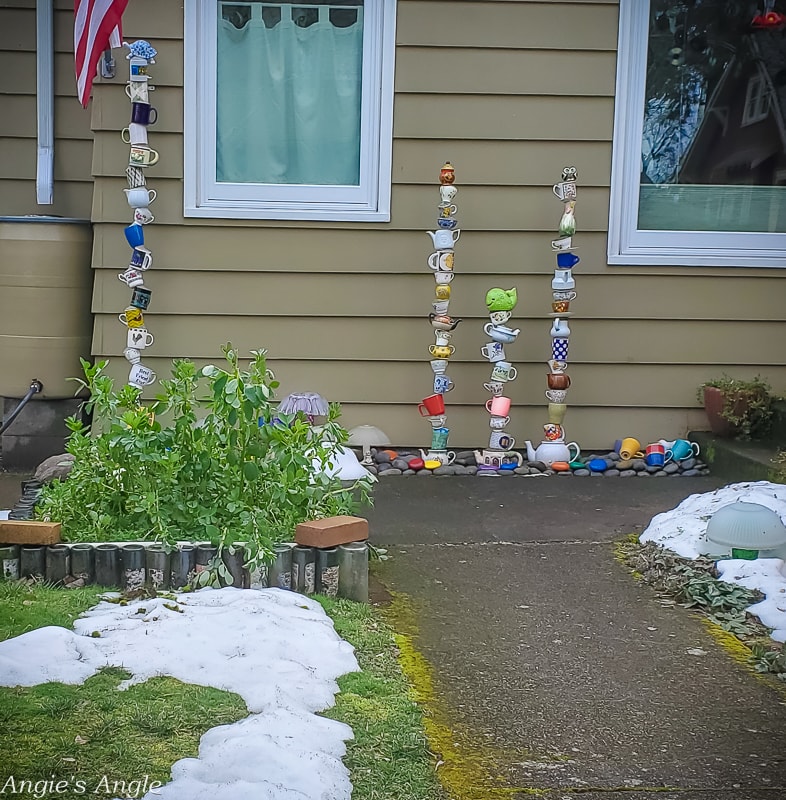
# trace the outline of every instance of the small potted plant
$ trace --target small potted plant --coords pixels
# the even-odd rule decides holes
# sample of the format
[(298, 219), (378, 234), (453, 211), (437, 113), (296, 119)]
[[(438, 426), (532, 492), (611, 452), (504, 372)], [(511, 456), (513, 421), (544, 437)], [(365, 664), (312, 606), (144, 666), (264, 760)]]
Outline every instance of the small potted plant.
[(699, 389), (699, 399), (703, 401), (711, 429), (714, 435), (726, 438), (732, 437), (745, 439), (762, 438), (768, 433), (773, 413), (771, 387), (758, 376), (751, 380), (740, 380), (724, 375), (720, 378), (705, 382)]

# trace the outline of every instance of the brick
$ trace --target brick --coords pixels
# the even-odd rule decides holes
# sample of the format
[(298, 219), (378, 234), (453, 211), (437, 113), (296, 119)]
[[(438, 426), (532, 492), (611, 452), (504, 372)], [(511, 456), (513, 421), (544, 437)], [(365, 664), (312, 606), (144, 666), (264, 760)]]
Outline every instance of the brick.
[(295, 540), (299, 545), (320, 548), (331, 548), (339, 545), (368, 539), (368, 523), (367, 519), (350, 516), (337, 516), (318, 520), (305, 522), (298, 525), (296, 529)]
[(58, 544), (61, 540), (61, 522), (51, 522), (20, 520), (2, 520), (0, 524), (0, 543), (7, 544), (40, 545)]

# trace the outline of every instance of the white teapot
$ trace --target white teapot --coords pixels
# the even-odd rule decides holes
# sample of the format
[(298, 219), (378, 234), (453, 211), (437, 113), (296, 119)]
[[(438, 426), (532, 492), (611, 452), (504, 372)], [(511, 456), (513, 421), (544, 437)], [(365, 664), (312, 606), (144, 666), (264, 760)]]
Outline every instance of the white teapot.
[(456, 229), (452, 230), (442, 229), (438, 231), (425, 231), (431, 237), (436, 250), (451, 250), (460, 237), (461, 229)]
[(565, 319), (555, 318), (550, 331), (551, 336), (554, 337), (566, 338), (570, 336), (571, 331), (566, 320)]

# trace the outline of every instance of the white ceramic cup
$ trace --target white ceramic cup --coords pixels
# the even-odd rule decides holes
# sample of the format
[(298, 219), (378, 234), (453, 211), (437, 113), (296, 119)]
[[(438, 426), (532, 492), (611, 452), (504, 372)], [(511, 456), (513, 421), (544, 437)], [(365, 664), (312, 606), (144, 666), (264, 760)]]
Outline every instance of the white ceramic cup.
[(443, 315), (448, 313), (449, 305), (449, 300), (439, 300), (432, 303), (432, 307), (435, 314)]
[(124, 272), (118, 274), (118, 279), (131, 288), (134, 288), (140, 286), (144, 283), (144, 276), (142, 272), (132, 267), (128, 267)]
[(444, 415), (437, 415), (428, 417), (430, 423), (433, 429), (441, 428), (445, 426), (447, 420), (447, 416), (443, 414)]
[(489, 423), (491, 430), (502, 430), (509, 424), (510, 420), (509, 416), (489, 416)]
[(434, 359), (430, 361), (431, 367), (435, 375), (445, 373), (449, 362), (447, 359)]
[(491, 393), (493, 397), (497, 397), (502, 396), (505, 389), (505, 383), (501, 381), (494, 380), (483, 384), (484, 388), (487, 391)]
[(495, 341), (493, 342), (489, 342), (480, 348), (481, 354), (492, 363), (505, 360), (505, 353), (503, 344)]
[(552, 403), (565, 403), (567, 395), (567, 390), (563, 389), (549, 389), (545, 391), (546, 398)]
[(572, 276), (572, 271), (569, 269), (556, 269), (554, 273), (554, 278), (552, 281), (552, 289), (555, 291), (563, 291), (575, 289), (575, 281)]
[(454, 267), (455, 259), (453, 251), (438, 251), (431, 253), (427, 260), (428, 266), (435, 271), (439, 270), (444, 271), (452, 271)]
[(515, 440), (513, 437), (501, 430), (492, 430), (489, 441), (489, 448), (493, 450), (510, 450), (515, 444)]
[(454, 277), (454, 273), (450, 271), (437, 271), (434, 276), (437, 284), (447, 284), (451, 283)]
[(130, 123), (129, 126), (121, 131), (121, 138), (126, 144), (139, 145), (148, 145), (148, 135), (147, 126), (137, 123)]
[[(148, 208), (143, 206), (134, 208), (134, 223), (141, 225), (145, 225), (153, 222), (155, 218)], [(132, 191), (138, 191), (137, 189)]]
[(503, 360), (494, 363), (491, 375), (491, 381), (501, 381), (503, 382), (515, 380), (517, 373), (517, 369), (509, 362)]
[(446, 184), (439, 187), (441, 202), (447, 204), (451, 203), (455, 197), (458, 192), (458, 188), (451, 184)]
[(129, 328), (127, 335), (127, 347), (141, 350), (153, 344), (154, 338), (152, 334), (144, 327), (138, 327), (136, 328)]
[(512, 315), (512, 311), (494, 311), (489, 314), (490, 319), (493, 326), (498, 326), (503, 325), (510, 319)]
[(141, 353), (138, 349), (127, 347), (123, 352), (124, 357), (132, 364), (136, 364), (140, 362), (141, 358)]
[(134, 248), (134, 249), (129, 267), (135, 269), (144, 271), (148, 269), (152, 266), (152, 253), (144, 246)]
[(450, 331), (436, 330), (435, 333), (435, 344), (438, 346), (445, 346), (449, 345), (452, 334)]
[(148, 189), (144, 187), (124, 189), (129, 207), (136, 209), (141, 209), (145, 208), (151, 203), (155, 201), (157, 194), (155, 189)]
[(136, 363), (131, 368), (129, 374), (128, 383), (133, 386), (142, 389), (151, 384), (156, 380), (156, 373), (140, 363)]

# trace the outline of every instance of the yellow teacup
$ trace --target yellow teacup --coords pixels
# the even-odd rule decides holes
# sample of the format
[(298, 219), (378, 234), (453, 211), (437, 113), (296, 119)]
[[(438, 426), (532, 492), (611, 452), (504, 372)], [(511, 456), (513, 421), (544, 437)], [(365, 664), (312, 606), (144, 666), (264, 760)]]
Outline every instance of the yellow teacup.
[(451, 345), (435, 345), (437, 344), (429, 346), (429, 351), (435, 359), (448, 359), (455, 351), (455, 347)]
[(567, 403), (556, 403), (550, 402), (548, 405), (548, 419), (551, 424), (562, 425), (565, 416), (567, 411)]
[(643, 458), (645, 454), (642, 450), (642, 445), (636, 438), (629, 437), (622, 440), (619, 451), (620, 458), (624, 460), (629, 460), (633, 458)]
[(449, 284), (437, 284), (435, 288), (435, 295), (438, 300), (449, 300), (451, 295), (451, 288)]

